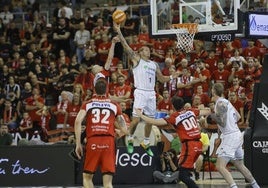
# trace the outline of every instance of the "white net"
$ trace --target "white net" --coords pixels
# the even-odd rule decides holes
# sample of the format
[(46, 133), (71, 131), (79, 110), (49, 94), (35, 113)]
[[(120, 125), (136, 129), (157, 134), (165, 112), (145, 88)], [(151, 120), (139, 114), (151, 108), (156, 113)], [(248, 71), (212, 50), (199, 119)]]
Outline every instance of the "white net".
[(173, 26), (172, 30), (176, 33), (177, 39), (177, 48), (178, 48), (183, 51), (187, 53), (188, 53), (193, 50), (193, 41), (195, 34), (197, 31), (197, 24), (185, 25), (187, 24), (183, 24), (179, 25), (173, 25)]

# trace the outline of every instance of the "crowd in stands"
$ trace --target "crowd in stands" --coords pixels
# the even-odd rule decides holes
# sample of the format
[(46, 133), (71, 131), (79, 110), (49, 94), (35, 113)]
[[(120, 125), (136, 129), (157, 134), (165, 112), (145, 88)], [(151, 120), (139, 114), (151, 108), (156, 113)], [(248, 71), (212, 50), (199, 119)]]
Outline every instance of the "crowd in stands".
[[(91, 9), (87, 8), (82, 12), (80, 8), (69, 8), (65, 1), (59, 1), (53, 13), (53, 22), (49, 23), (42, 17), (37, 3), (22, 5), (13, 3), (25, 1), (12, 0), (3, 5), (0, 14), (0, 124), (7, 124), (10, 132), (14, 131), (27, 132), (32, 134), (36, 131), (42, 132), (42, 140), (47, 141), (47, 132), (51, 130), (74, 126), (74, 121), (82, 102), (91, 98), (94, 91), (94, 78), (97, 65), (102, 70), (105, 65), (113, 37), (117, 34), (113, 31), (111, 15), (113, 10), (106, 10), (105, 14), (93, 15)], [(169, 75), (176, 71), (181, 71), (183, 75), (164, 84), (157, 83), (157, 110), (172, 113), (170, 98), (176, 94), (194, 107), (209, 106), (211, 102), (210, 90), (212, 83), (223, 82), (226, 91), (225, 97), (230, 99), (242, 117), (240, 125), (247, 125), (249, 121), (249, 113), (253, 96), (254, 83), (259, 82), (262, 71), (263, 57), (267, 49), (258, 41), (247, 39), (247, 45), (242, 45), (239, 39), (227, 42), (216, 42), (209, 49), (205, 48), (204, 41), (195, 40), (192, 53), (186, 54), (176, 48), (176, 40), (166, 38), (156, 39), (150, 38), (147, 25), (141, 23), (139, 15), (130, 16), (127, 10), (127, 19), (121, 27), (124, 35), (132, 49), (137, 52), (142, 45), (150, 46), (152, 60), (158, 63), (164, 75)], [(130, 62), (127, 56), (123, 53), (123, 49), (120, 43), (116, 43), (112, 63), (109, 70), (105, 74), (109, 83), (109, 94), (126, 108), (125, 113), (131, 118), (131, 110), (133, 94), (133, 81)], [(22, 12), (28, 11), (22, 28), (17, 27), (15, 23), (16, 16), (13, 12)]]

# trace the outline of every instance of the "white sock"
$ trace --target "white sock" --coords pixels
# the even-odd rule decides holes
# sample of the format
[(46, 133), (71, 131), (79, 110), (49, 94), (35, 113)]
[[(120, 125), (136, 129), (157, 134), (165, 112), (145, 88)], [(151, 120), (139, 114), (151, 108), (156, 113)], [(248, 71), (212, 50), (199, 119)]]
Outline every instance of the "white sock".
[(144, 140), (144, 144), (146, 145), (150, 144), (150, 138), (149, 137), (145, 137)]
[(251, 184), (252, 188), (260, 188), (260, 187), (256, 181), (255, 179), (252, 183), (251, 181)]
[(235, 183), (231, 185), (230, 184), (230, 188), (238, 188), (236, 184)]
[(135, 139), (134, 138), (134, 136), (133, 135), (129, 135), (128, 137), (128, 141), (131, 140)]

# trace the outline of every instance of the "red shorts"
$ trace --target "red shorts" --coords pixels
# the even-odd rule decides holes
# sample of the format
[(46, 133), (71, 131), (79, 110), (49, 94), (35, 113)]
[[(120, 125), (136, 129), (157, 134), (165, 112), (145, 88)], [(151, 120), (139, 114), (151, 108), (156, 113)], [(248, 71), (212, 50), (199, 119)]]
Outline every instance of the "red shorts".
[(98, 167), (100, 167), (102, 173), (115, 173), (115, 162), (116, 158), (115, 153), (115, 141), (113, 136), (94, 136), (87, 139), (87, 140), (84, 165), (84, 172), (94, 174)]
[(179, 166), (183, 168), (192, 169), (194, 168), (194, 164), (199, 156), (202, 152), (202, 145), (201, 141), (196, 141), (192, 140), (194, 141), (187, 141), (182, 143), (181, 152), (179, 160)]

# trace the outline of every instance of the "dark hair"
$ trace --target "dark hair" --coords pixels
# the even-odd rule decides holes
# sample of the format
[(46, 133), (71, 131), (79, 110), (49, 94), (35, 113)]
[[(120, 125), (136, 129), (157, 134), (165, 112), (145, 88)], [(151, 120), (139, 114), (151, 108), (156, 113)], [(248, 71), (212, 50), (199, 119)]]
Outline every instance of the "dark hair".
[(179, 110), (183, 108), (184, 106), (184, 102), (183, 98), (177, 96), (173, 96), (175, 97), (172, 97), (171, 101), (173, 106), (174, 106), (175, 110)]
[(107, 83), (106, 82), (104, 79), (98, 79), (98, 80), (95, 85), (95, 90), (98, 95), (104, 95), (106, 92)]

